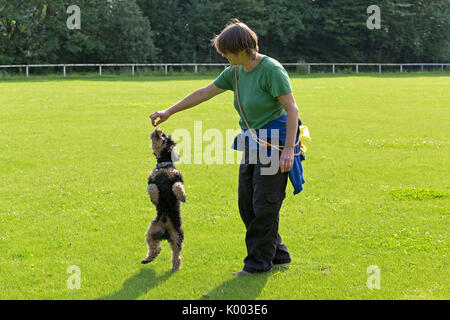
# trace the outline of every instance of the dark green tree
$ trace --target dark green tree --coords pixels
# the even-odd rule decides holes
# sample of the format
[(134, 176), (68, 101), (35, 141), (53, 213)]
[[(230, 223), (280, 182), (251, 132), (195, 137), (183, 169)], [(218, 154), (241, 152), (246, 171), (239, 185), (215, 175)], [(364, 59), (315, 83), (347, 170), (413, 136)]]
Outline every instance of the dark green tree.
[[(1, 6), (0, 25), (0, 54), (1, 63), (82, 63), (86, 62), (95, 63), (133, 63), (149, 61), (158, 54), (152, 40), (152, 33), (147, 18), (143, 16), (141, 11), (134, 0), (129, 1), (119, 0), (97, 0), (63, 1), (56, 0), (38, 1), (25, 0), (20, 2), (9, 2)], [(69, 30), (66, 23), (68, 16), (67, 9), (72, 3), (79, 6), (81, 10), (81, 29)]]
[[(449, 62), (450, 58), (450, 0), (378, 0), (377, 4), (381, 10), (381, 29), (370, 30), (366, 24), (368, 16), (366, 9), (374, 2), (367, 0), (304, 0), (300, 1), (280, 0), (72, 0), (30, 0), (12, 1), (0, 0), (0, 64), (67, 63), (186, 62), (226, 62), (211, 46), (210, 39), (222, 29), (231, 18), (238, 18), (251, 27), (260, 37), (260, 51), (284, 62), (308, 61), (316, 62)], [(67, 7), (76, 3), (81, 9), (81, 30), (69, 30), (66, 25)]]

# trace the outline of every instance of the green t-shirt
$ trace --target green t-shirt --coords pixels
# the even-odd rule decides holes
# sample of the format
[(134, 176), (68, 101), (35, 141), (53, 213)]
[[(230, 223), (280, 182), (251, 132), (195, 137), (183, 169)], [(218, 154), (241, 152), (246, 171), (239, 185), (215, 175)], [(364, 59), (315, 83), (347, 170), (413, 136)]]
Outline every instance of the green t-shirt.
[[(284, 94), (292, 92), (288, 74), (281, 64), (274, 59), (267, 56), (264, 56), (257, 66), (248, 72), (244, 71), (241, 65), (237, 66), (238, 75), (239, 95), (241, 106), (250, 128), (259, 129), (270, 121), (278, 118), (287, 113), (276, 97)], [(236, 66), (228, 66), (217, 78), (214, 83), (218, 88), (235, 91), (235, 80), (234, 69)], [(240, 113), (236, 95), (235, 93), (234, 98), (234, 106), (240, 117), (239, 124), (242, 129), (248, 129)]]

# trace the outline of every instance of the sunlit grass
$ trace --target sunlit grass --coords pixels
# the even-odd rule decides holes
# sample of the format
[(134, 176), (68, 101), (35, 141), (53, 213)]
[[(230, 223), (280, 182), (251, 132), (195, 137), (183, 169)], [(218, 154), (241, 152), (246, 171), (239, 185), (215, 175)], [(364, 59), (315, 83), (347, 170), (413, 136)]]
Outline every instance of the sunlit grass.
[[(185, 178), (188, 200), (182, 206), (185, 235), (182, 270), (172, 275), (170, 246), (165, 242), (160, 256), (151, 264), (142, 266), (139, 261), (146, 255), (145, 232), (156, 211), (146, 195), (146, 177), (156, 164), (149, 146), (150, 113), (168, 107), (199, 87), (209, 84), (215, 78), (206, 76), (70, 78), (65, 80), (48, 77), (8, 80), (0, 83), (0, 299), (445, 299), (449, 299), (448, 254), (450, 137), (448, 128), (450, 92), (450, 76), (438, 74), (402, 74), (292, 77), (292, 84), (302, 120), (309, 128), (312, 137), (304, 164), (306, 182), (303, 192), (293, 197), (290, 183), (280, 216), (280, 233), (294, 260), (288, 269), (276, 269), (272, 274), (246, 278), (234, 278), (231, 273), (242, 268), (246, 250), (244, 240), (245, 231), (237, 207), (238, 164), (209, 165), (178, 164)], [(238, 129), (238, 116), (232, 105), (232, 93), (227, 92), (203, 104), (175, 115), (160, 127), (168, 133), (183, 127), (193, 133), (194, 121), (202, 121), (202, 131), (217, 128), (225, 135), (225, 129)], [(72, 265), (81, 267), (81, 290), (67, 290), (67, 268)], [(381, 271), (381, 289), (370, 290), (366, 287), (367, 267), (377, 265)]]

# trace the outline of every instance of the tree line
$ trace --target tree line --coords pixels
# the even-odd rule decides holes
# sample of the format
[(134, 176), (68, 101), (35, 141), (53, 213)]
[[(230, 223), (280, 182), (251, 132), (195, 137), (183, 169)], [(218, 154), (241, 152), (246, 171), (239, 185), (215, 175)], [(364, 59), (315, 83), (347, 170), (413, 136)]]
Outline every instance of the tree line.
[[(450, 0), (378, 0), (376, 4), (380, 10), (380, 29), (368, 29), (367, 21), (370, 15), (366, 10), (374, 1), (356, 0), (80, 0), (26, 0), (18, 1), (0, 0), (0, 64), (67, 63), (153, 63), (226, 62), (210, 44), (210, 39), (221, 31), (231, 18), (238, 18), (249, 26), (258, 34), (260, 51), (283, 62), (411, 62), (448, 62), (450, 58)], [(67, 22), (69, 15), (67, 9), (71, 4), (80, 7), (80, 29), (68, 29)]]

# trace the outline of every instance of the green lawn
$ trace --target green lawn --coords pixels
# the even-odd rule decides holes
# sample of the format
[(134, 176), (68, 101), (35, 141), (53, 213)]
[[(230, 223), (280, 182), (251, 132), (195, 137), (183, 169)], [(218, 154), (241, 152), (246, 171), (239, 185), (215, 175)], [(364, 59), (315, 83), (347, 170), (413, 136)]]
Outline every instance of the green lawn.
[[(245, 230), (237, 208), (238, 164), (206, 165), (178, 164), (184, 176), (188, 201), (182, 205), (185, 236), (182, 270), (172, 274), (170, 245), (163, 243), (161, 255), (151, 264), (141, 266), (140, 261), (146, 254), (145, 232), (156, 211), (146, 195), (146, 178), (156, 164), (148, 143), (152, 128), (148, 115), (154, 111), (168, 107), (195, 89), (211, 82), (215, 76), (126, 77), (121, 76), (74, 78), (49, 77), (13, 78), (0, 82), (0, 299), (450, 299), (448, 252), (449, 244), (450, 173), (450, 75), (441, 73), (318, 75), (291, 78), (302, 121), (309, 127), (312, 141), (308, 143), (307, 160), (303, 163), (306, 182), (303, 192), (293, 197), (289, 181), (280, 219), (280, 233), (293, 258), (291, 266), (266, 275), (238, 278), (230, 274), (242, 268), (246, 250), (244, 240)], [(181, 127), (193, 132), (194, 121), (202, 121), (203, 133), (208, 129), (238, 129), (237, 114), (232, 106), (232, 93), (227, 92), (203, 104), (175, 115), (160, 126), (168, 134)], [(73, 264), (81, 269), (81, 289), (67, 289), (68, 269)], [(372, 264), (380, 268), (380, 289), (367, 289), (368, 269)]]

